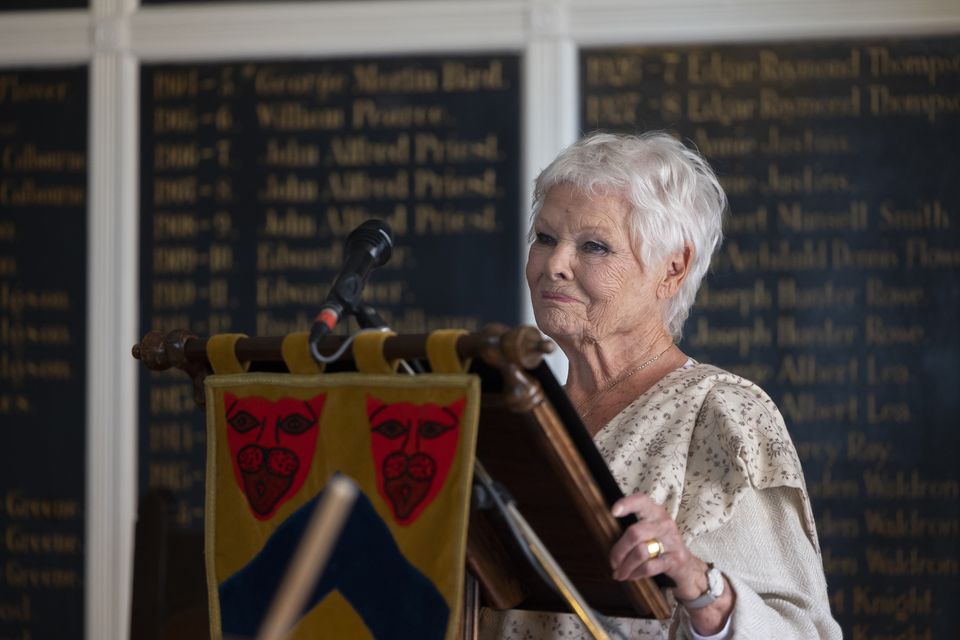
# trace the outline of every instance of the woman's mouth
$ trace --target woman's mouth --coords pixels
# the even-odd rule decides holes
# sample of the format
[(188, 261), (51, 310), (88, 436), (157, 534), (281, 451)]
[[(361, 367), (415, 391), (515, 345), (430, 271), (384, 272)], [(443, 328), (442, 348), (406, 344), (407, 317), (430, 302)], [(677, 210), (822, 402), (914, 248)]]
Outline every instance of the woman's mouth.
[(541, 293), (541, 298), (545, 300), (560, 302), (577, 302), (577, 299), (565, 294), (561, 292), (555, 292), (545, 291)]

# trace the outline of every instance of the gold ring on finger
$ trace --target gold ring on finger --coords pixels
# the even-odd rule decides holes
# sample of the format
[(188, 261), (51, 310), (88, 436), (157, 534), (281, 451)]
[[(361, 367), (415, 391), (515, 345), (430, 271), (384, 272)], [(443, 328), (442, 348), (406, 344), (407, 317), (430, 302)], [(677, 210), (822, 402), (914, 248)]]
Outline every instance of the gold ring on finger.
[(660, 556), (666, 551), (661, 541), (655, 538), (647, 541), (645, 544), (648, 555), (648, 559), (654, 559)]

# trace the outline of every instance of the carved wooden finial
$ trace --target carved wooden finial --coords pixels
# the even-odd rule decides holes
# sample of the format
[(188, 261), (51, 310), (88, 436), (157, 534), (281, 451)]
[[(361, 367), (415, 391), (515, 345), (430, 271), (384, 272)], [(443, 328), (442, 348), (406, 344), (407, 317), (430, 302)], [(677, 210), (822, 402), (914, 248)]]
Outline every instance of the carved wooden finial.
[(160, 332), (154, 331), (150, 331), (143, 338), (140, 343), (134, 345), (132, 351), (133, 357), (140, 360), (148, 369), (160, 371), (168, 369), (171, 366), (164, 347), (164, 337)]
[(511, 329), (503, 325), (495, 324), (484, 327), (480, 332), (483, 337), (483, 345), (480, 350), (480, 356), (486, 363), (499, 369), (503, 380), (504, 387), (503, 391), (506, 404), (512, 411), (525, 412), (544, 401), (544, 394), (539, 384), (532, 378), (526, 374), (525, 369), (533, 368), (541, 364), (544, 353), (552, 351), (552, 343), (543, 339), (539, 331), (535, 327), (524, 326)]
[(533, 326), (523, 325), (508, 330), (501, 338), (501, 346), (508, 360), (527, 369), (536, 368), (542, 361), (544, 355), (553, 351), (554, 343), (543, 338), (539, 330)]
[(133, 346), (132, 351), (133, 357), (142, 361), (149, 369), (161, 371), (173, 367), (184, 369), (188, 362), (186, 354), (186, 344), (189, 340), (198, 338), (185, 328), (171, 331), (165, 335), (157, 331), (149, 331), (139, 343)]
[(186, 343), (193, 339), (197, 339), (197, 336), (185, 329), (178, 329), (169, 332), (163, 339), (163, 346), (168, 358), (170, 365), (178, 368), (185, 369), (188, 363), (186, 352)]
[(162, 371), (174, 367), (182, 370), (190, 376), (194, 387), (194, 398), (199, 407), (204, 405), (203, 380), (210, 372), (209, 365), (204, 362), (192, 362), (187, 359), (186, 346), (189, 341), (198, 338), (188, 330), (180, 329), (169, 332), (165, 335), (157, 331), (149, 331), (139, 343), (134, 345), (132, 349), (133, 357), (140, 360), (149, 370)]

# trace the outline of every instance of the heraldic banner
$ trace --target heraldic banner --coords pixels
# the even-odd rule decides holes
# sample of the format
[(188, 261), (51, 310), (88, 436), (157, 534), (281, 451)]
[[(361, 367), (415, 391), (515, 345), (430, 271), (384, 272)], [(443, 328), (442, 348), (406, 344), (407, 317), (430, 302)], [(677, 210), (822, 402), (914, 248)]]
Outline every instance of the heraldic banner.
[[(480, 402), (480, 379), (467, 373), (394, 374), (395, 365), (357, 351), (382, 343), (383, 334), (366, 334), (371, 340), (357, 340), (353, 348), (361, 373), (302, 373), (318, 367), (303, 357), (290, 370), (298, 373), (247, 373), (232, 355), (231, 336), (213, 336), (207, 349), (215, 374), (206, 379), (207, 431), (206, 556), (212, 638), (256, 635), (326, 484), (336, 473), (350, 477), (361, 490), (340, 537), (290, 636), (297, 638), (453, 640), (457, 633), (461, 607), (471, 484)], [(294, 334), (305, 349), (305, 334)]]

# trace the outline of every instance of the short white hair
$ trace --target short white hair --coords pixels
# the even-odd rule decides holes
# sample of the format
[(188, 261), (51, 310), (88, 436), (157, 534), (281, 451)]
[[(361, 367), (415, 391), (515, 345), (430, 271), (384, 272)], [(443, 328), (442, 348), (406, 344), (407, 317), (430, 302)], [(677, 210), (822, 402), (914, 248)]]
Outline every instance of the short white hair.
[(664, 324), (676, 341), (681, 337), (683, 326), (714, 253), (722, 242), (723, 217), (727, 208), (727, 198), (713, 170), (701, 155), (666, 132), (655, 131), (637, 135), (595, 133), (585, 136), (561, 152), (555, 160), (540, 173), (535, 182), (531, 221), (535, 220), (550, 189), (564, 183), (589, 196), (620, 195), (630, 206), (629, 222), (634, 248), (638, 247), (641, 264), (652, 265), (689, 245), (693, 250), (693, 258), (686, 278), (665, 309)]

